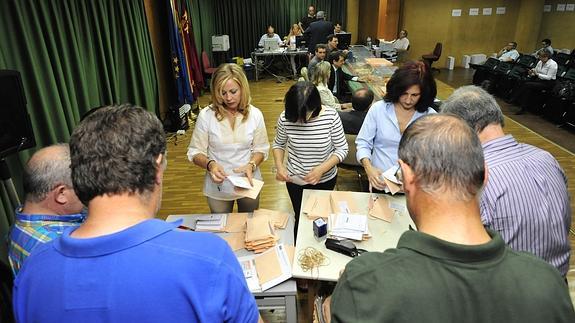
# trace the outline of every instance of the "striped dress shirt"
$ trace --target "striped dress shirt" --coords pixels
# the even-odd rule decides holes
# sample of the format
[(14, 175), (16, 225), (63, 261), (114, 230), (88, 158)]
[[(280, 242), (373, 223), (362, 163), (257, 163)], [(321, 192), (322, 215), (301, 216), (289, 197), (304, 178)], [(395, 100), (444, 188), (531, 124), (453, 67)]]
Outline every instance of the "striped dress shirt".
[[(340, 162), (346, 157), (348, 150), (348, 146), (345, 137), (341, 121), (336, 110), (328, 107), (324, 107), (322, 112), (317, 117), (310, 120), (306, 123), (296, 122), (290, 122), (285, 119), (285, 111), (281, 113), (277, 123), (277, 131), (273, 145), (273, 149), (280, 149), (287, 150), (287, 169), (290, 176), (298, 176), (303, 177), (309, 173), (313, 168), (319, 165), (333, 155), (337, 156)], [(320, 180), (320, 184), (334, 178), (337, 174), (337, 166), (324, 173)]]
[(25, 260), (38, 245), (52, 240), (62, 235), (65, 229), (71, 227), (77, 227), (84, 222), (86, 215), (85, 213), (62, 215), (25, 214), (21, 212), (21, 208), (16, 209), (16, 222), (10, 232), (9, 253), (9, 261), (15, 276), (17, 275)]
[(507, 244), (516, 250), (529, 252), (543, 259), (558, 269), (564, 277), (569, 267), (570, 247), (568, 235), (571, 222), (571, 212), (565, 174), (553, 156), (547, 152), (531, 145), (519, 143), (509, 134), (483, 144), (485, 160), (488, 170), (488, 181), (481, 196), (481, 217), (485, 226), (500, 233)]

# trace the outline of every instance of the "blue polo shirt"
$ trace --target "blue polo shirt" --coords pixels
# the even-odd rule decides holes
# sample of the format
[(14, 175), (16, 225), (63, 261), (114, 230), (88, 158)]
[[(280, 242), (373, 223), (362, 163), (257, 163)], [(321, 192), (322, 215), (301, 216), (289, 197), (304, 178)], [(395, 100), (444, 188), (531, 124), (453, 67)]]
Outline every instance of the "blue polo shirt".
[(62, 237), (37, 247), (32, 255), (28, 258), (15, 281), (14, 292), (14, 310), (18, 322), (195, 322), (258, 322), (258, 312), (255, 300), (246, 285), (243, 273), (235, 256), (225, 241), (211, 233), (200, 233), (176, 230), (180, 222), (168, 223), (154, 218), (113, 234), (89, 239), (78, 239), (70, 236), (72, 229), (65, 231)]

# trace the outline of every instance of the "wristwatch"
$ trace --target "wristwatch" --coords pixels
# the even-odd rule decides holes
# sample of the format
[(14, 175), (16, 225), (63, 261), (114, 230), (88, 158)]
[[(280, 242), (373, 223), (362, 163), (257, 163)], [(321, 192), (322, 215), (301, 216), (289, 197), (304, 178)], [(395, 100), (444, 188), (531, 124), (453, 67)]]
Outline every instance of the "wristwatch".
[(253, 161), (249, 161), (248, 164), (252, 165), (252, 172), (256, 172), (255, 171), (257, 168), (257, 164)]

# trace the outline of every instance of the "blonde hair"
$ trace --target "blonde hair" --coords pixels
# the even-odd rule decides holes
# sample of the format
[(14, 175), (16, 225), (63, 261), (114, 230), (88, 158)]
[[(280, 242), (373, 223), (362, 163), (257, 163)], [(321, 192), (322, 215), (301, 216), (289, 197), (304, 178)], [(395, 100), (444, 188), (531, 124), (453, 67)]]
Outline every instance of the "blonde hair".
[(326, 61), (321, 61), (323, 62), (320, 62), (315, 66), (312, 78), (314, 85), (319, 86), (317, 85), (322, 84), (327, 85), (329, 81), (331, 70), (331, 65), (330, 63)]
[[(302, 31), (299, 25), (300, 24), (293, 24), (287, 37), (290, 38), (292, 36), (298, 36), (302, 35)], [(297, 28), (298, 33), (294, 33), (294, 27)]]
[(229, 63), (227, 64), (221, 64), (213, 74), (211, 82), (211, 99), (212, 103), (210, 108), (215, 111), (215, 114), (218, 121), (222, 121), (224, 119), (226, 107), (221, 92), (223, 87), (229, 80), (233, 80), (239, 85), (241, 96), (237, 111), (243, 115), (242, 122), (247, 119), (249, 112), (249, 106), (251, 101), (249, 84), (242, 68), (236, 64)]

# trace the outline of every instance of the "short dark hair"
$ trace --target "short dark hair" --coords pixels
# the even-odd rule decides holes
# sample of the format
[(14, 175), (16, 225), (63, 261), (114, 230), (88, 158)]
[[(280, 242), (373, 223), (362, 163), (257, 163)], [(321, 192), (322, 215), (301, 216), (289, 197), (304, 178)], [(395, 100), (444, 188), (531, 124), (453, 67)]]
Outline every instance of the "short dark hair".
[(321, 98), (319, 92), (313, 83), (305, 81), (300, 81), (291, 86), (287, 92), (284, 99), (285, 109), (285, 119), (291, 122), (301, 122), (305, 123), (307, 120), (307, 114), (312, 111), (312, 117), (316, 117), (321, 110)]
[(478, 133), (482, 132), (488, 125), (495, 124), (504, 127), (504, 118), (501, 110), (494, 97), (482, 88), (474, 85), (470, 85), (461, 87), (455, 90), (448, 99), (444, 101), (441, 106), (441, 113), (453, 115), (463, 119), (473, 129)]
[(339, 25), (342, 26), (342, 23), (339, 21), (335, 21), (334, 23), (334, 27), (335, 25)]
[(402, 29), (401, 31), (400, 29), (400, 33), (402, 30), (404, 32), (406, 37), (408, 36), (408, 31), (406, 29)]
[(334, 34), (331, 34), (327, 36), (326, 41), (329, 42), (333, 40), (333, 38), (337, 38), (338, 37)]
[(508, 43), (512, 44), (513, 48), (516, 49), (517, 47), (517, 42), (512, 41)]
[(318, 43), (320, 44), (316, 44), (315, 48), (315, 52), (317, 52), (319, 48), (320, 49), (327, 49), (327, 45), (326, 44)]
[(340, 57), (344, 58), (345, 60), (345, 56), (342, 51), (338, 50), (333, 50), (335, 51), (330, 52), (328, 59), (331, 65), (334, 61), (338, 61)]
[(153, 191), (156, 183), (156, 172), (158, 168), (157, 157), (166, 152), (166, 139), (160, 120), (153, 114), (140, 107), (128, 104), (104, 107), (87, 116), (74, 130), (70, 139), (70, 145), (72, 180), (76, 194), (85, 205), (97, 196), (127, 193), (135, 193), (146, 195)]
[(550, 46), (551, 44), (551, 40), (547, 38), (545, 39), (543, 39), (542, 42), (546, 44), (548, 45), (546, 46)]
[(417, 85), (420, 87), (421, 95), (415, 107), (418, 112), (425, 112), (428, 108), (432, 106), (434, 100), (437, 94), (437, 88), (436, 83), (427, 65), (420, 61), (410, 61), (399, 67), (393, 74), (386, 86), (387, 93), (384, 98), (386, 101), (395, 103), (399, 102), (399, 98), (412, 86)]
[(398, 158), (410, 166), (414, 173), (417, 186), (425, 192), (436, 195), (443, 195), (448, 192), (461, 201), (469, 201), (479, 194), (484, 182), (485, 171), (483, 151), (480, 141), (476, 133), (462, 120), (454, 116), (435, 114), (430, 114), (417, 119), (406, 129), (399, 143)]
[(353, 109), (359, 111), (365, 111), (370, 107), (372, 103), (374, 98), (374, 94), (372, 90), (368, 88), (361, 88), (359, 89), (353, 93), (351, 102), (352, 104)]
[(542, 48), (544, 49), (540, 49), (537, 53), (537, 56), (540, 57), (545, 57), (549, 58), (552, 57), (553, 53), (546, 48)]

